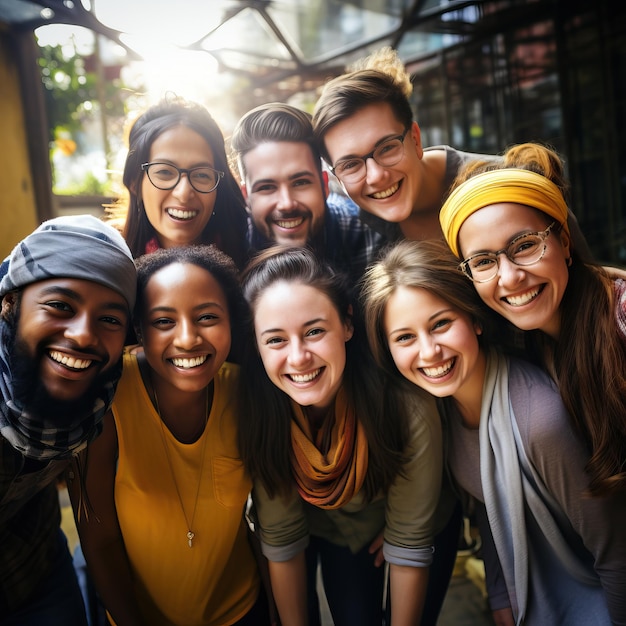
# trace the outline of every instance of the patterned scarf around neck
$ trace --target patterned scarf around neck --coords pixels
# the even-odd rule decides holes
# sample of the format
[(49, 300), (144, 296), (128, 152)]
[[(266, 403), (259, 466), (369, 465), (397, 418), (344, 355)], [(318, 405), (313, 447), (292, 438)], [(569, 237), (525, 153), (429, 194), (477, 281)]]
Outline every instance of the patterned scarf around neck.
[(337, 509), (349, 502), (360, 490), (364, 481), (368, 465), (368, 448), (366, 436), (361, 424), (357, 420), (353, 407), (349, 407), (342, 388), (335, 399), (334, 410), (326, 418), (314, 439), (310, 425), (300, 405), (292, 402), (293, 418), (291, 423), (292, 465), (299, 493), (304, 500), (322, 509)]
[[(69, 424), (61, 430), (53, 420), (30, 414), (17, 404), (13, 397), (12, 377), (9, 356), (6, 352), (5, 339), (6, 335), (5, 320), (0, 320), (2, 339), (0, 343), (0, 435), (22, 454), (32, 459), (44, 461), (66, 459), (76, 454), (101, 433), (103, 416), (111, 405), (117, 383), (110, 382), (103, 386), (94, 403), (93, 407), (89, 413), (74, 417)], [(121, 375), (121, 362), (118, 370)]]

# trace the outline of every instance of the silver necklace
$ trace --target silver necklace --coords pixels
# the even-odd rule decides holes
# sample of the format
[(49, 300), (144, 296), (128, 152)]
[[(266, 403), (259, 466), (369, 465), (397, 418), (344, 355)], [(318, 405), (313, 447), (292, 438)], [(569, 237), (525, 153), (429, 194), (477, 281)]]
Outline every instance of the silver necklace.
[[(200, 471), (193, 510), (191, 520), (188, 519), (175, 475), (169, 452), (168, 446), (164, 430), (164, 425), (160, 410), (156, 389), (153, 384), (153, 391), (155, 402), (155, 408), (159, 418), (161, 436), (168, 464), (179, 502), (187, 528), (186, 536), (189, 548), (193, 547), (192, 543), (195, 536), (193, 528), (196, 511), (202, 479), (208, 437), (205, 432), (205, 439), (202, 452), (200, 467)], [(207, 386), (206, 391), (205, 413), (206, 417), (204, 426), (205, 430), (208, 422), (209, 412), (209, 391)]]

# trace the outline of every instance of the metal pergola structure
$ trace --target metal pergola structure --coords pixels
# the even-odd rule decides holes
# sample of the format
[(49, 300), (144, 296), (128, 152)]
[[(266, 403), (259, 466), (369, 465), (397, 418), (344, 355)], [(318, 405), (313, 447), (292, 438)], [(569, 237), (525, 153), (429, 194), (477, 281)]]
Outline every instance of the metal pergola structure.
[(346, 2), (331, 0), (181, 0), (174, 4), (160, 0), (128, 0), (125, 10), (113, 16), (106, 11), (109, 0), (4, 0), (0, 0), (0, 24), (4, 22), (15, 33), (32, 32), (43, 25), (60, 24), (85, 28), (106, 37), (126, 50), (129, 58), (141, 58), (132, 41), (134, 35), (147, 33), (133, 32), (125, 20), (126, 8), (147, 14), (162, 22), (181, 14), (189, 16), (189, 38), (177, 44), (181, 49), (209, 54), (216, 60), (219, 70), (246, 78), (253, 89), (266, 90), (273, 94), (292, 94), (317, 86), (330, 76), (341, 73), (349, 63), (378, 47), (388, 45), (397, 49), (405, 60), (412, 54), (411, 45), (406, 45), (415, 29), (428, 23), (428, 30), (439, 35), (449, 33), (462, 34), (475, 26), (457, 18), (466, 7), (481, 5), (481, 0), (455, 0), (445, 3), (434, 0), (354, 0)]

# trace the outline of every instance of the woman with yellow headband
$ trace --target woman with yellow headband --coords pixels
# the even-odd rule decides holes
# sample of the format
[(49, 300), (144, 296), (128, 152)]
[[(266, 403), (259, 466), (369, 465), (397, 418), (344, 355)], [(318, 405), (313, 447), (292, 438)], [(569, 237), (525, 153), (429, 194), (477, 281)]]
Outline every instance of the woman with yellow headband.
[(519, 329), (528, 331), (529, 347), (540, 350), (540, 359), (557, 383), (576, 430), (585, 442), (591, 454), (587, 467), (590, 494), (600, 497), (610, 492), (626, 491), (626, 280), (609, 276), (603, 268), (581, 259), (572, 243), (567, 225), (566, 190), (561, 160), (555, 152), (536, 144), (522, 144), (507, 151), (501, 164), (473, 164), (460, 174), (440, 213), (441, 226), (448, 245), (461, 262), (459, 267), (472, 282), (482, 300)]
[(393, 378), (411, 383), (436, 397), (443, 424), (446, 467), (467, 510), (474, 514), (482, 539), (488, 598), (495, 624), (594, 626), (626, 623), (626, 499), (620, 494), (602, 498), (588, 498), (584, 493), (588, 452), (569, 424), (569, 417), (558, 390), (546, 372), (525, 360), (496, 351), (489, 339), (496, 336), (495, 314), (484, 306), (471, 285), (458, 270), (458, 262), (443, 241), (401, 241), (366, 272), (363, 284), (365, 319), (370, 346), (379, 366)]

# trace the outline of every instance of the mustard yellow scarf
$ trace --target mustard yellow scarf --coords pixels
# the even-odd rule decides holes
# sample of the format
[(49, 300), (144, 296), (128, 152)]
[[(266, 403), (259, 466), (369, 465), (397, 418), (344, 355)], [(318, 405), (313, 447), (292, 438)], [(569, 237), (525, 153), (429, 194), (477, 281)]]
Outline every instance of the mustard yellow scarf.
[(335, 400), (334, 410), (327, 417), (315, 437), (301, 406), (292, 402), (293, 416), (291, 427), (292, 453), (292, 465), (299, 493), (304, 500), (320, 508), (327, 509), (337, 509), (349, 502), (359, 491), (363, 484), (368, 466), (368, 448), (366, 436), (361, 424), (357, 419), (353, 408), (349, 406), (341, 388)]

